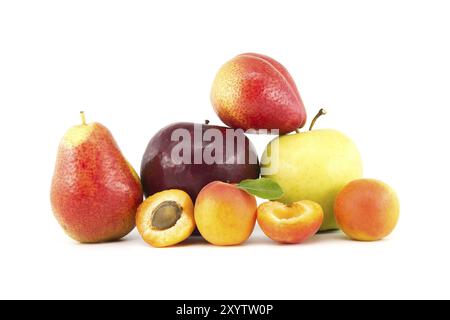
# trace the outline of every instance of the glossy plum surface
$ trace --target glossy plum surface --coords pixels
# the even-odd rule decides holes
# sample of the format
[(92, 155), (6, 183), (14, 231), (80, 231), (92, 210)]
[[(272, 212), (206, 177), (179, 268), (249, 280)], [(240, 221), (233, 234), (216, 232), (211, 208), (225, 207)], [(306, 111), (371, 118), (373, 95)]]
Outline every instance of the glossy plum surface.
[[(213, 181), (220, 181), (232, 183), (237, 183), (245, 179), (254, 179), (259, 177), (260, 173), (259, 161), (254, 146), (242, 131), (238, 132), (234, 131), (237, 137), (234, 141), (234, 150), (229, 151), (226, 144), (227, 130), (234, 130), (226, 127), (207, 125), (203, 125), (183, 122), (169, 125), (159, 131), (149, 142), (141, 163), (141, 178), (146, 197), (158, 192), (169, 189), (179, 189), (187, 192), (194, 202), (202, 187)], [(208, 132), (221, 136), (221, 146), (223, 151), (218, 153), (223, 163), (206, 164), (203, 156), (200, 163), (194, 163), (195, 155), (203, 155), (205, 151), (213, 156), (218, 155), (214, 151), (214, 138), (206, 139), (201, 138), (208, 129), (216, 129)], [(175, 153), (184, 156), (184, 152), (178, 152), (181, 138), (177, 139), (173, 137), (174, 132), (180, 132), (189, 133), (190, 137), (190, 163), (176, 163), (180, 160), (173, 159), (174, 147)], [(244, 148), (237, 148), (237, 142), (240, 138), (245, 140)], [(243, 159), (242, 164), (238, 163), (238, 158)]]

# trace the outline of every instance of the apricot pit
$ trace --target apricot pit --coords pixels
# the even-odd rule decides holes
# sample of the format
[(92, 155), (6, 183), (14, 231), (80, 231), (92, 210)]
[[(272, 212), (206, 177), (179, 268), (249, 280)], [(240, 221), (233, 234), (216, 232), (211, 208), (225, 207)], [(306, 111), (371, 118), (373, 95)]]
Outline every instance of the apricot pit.
[(170, 228), (174, 226), (181, 217), (182, 212), (182, 208), (178, 204), (177, 202), (173, 201), (165, 201), (157, 206), (153, 211), (152, 215), (151, 224), (152, 227), (157, 230), (165, 230)]

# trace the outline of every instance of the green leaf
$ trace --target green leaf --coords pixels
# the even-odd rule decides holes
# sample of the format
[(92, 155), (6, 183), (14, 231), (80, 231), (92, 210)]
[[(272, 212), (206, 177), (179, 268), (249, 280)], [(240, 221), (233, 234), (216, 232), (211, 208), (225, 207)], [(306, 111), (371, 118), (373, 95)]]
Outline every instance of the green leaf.
[(270, 200), (274, 200), (279, 198), (283, 195), (283, 191), (279, 184), (272, 180), (268, 178), (261, 178), (257, 179), (249, 179), (241, 181), (237, 186), (241, 189), (246, 191), (251, 194), (260, 198)]

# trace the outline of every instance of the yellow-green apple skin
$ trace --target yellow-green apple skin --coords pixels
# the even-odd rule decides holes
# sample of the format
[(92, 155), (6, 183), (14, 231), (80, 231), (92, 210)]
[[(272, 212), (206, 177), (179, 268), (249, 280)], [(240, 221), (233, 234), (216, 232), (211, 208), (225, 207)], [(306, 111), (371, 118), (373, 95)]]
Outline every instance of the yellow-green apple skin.
[(340, 190), (349, 182), (362, 177), (363, 169), (360, 153), (352, 140), (339, 131), (330, 129), (321, 129), (281, 136), (271, 141), (264, 152), (262, 159), (263, 171), (263, 176), (273, 179), (282, 187), (284, 194), (278, 201), (288, 204), (303, 200), (312, 200), (323, 206), (324, 218), (320, 231), (338, 229), (333, 212), (335, 198)]

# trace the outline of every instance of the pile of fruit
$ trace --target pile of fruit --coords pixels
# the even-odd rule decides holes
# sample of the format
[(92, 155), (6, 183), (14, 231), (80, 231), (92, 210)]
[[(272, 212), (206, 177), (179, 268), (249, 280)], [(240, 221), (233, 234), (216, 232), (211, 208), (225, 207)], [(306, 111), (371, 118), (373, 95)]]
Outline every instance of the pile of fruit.
[[(362, 178), (362, 162), (357, 148), (347, 136), (336, 130), (313, 130), (314, 123), (325, 111), (321, 110), (312, 121), (309, 131), (299, 132), (306, 123), (306, 111), (294, 81), (286, 69), (274, 59), (258, 54), (249, 53), (237, 56), (221, 67), (213, 83), (211, 95), (212, 104), (219, 117), (228, 127), (189, 123), (175, 123), (163, 128), (150, 140), (142, 160), (140, 177), (126, 160), (108, 129), (99, 123), (87, 123), (82, 112), (82, 124), (68, 129), (60, 144), (51, 189), (51, 205), (57, 220), (69, 236), (82, 243), (92, 243), (119, 240), (136, 227), (144, 240), (155, 247), (166, 247), (180, 243), (198, 231), (204, 239), (215, 245), (237, 245), (246, 241), (252, 233), (257, 220), (264, 233), (275, 241), (283, 243), (299, 243), (315, 235), (318, 231), (340, 229), (352, 239), (366, 241), (379, 240), (390, 234), (395, 227), (399, 216), (399, 201), (393, 189), (381, 181)], [(279, 134), (267, 146), (260, 161), (253, 145), (243, 130), (275, 132)], [(239, 147), (224, 151), (230, 140), (240, 142)], [(257, 205), (256, 197), (269, 200)], [(190, 138), (181, 143), (183, 137)]]

